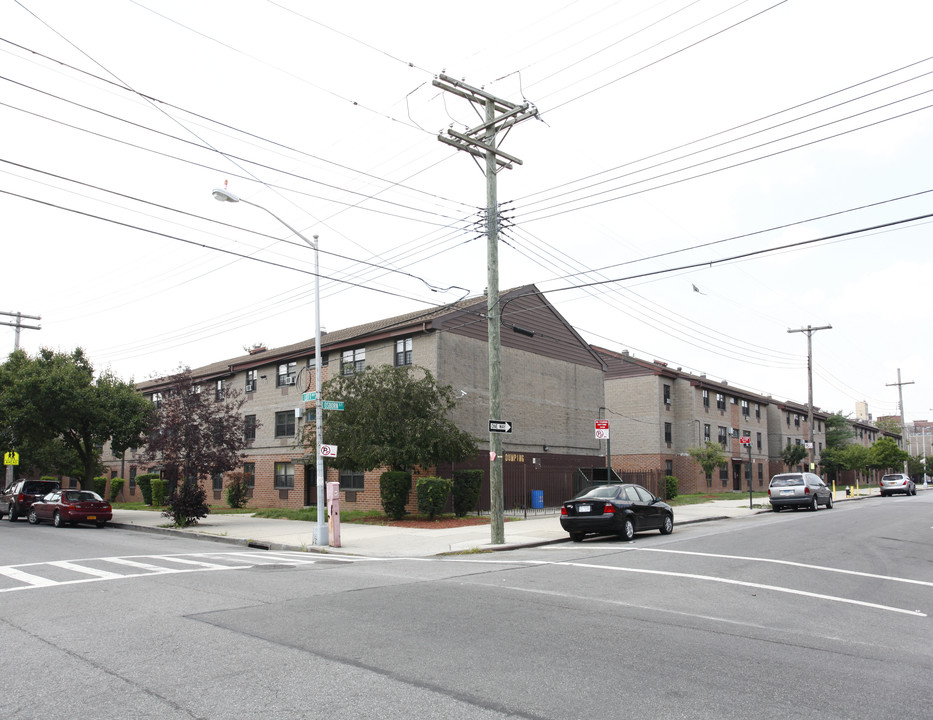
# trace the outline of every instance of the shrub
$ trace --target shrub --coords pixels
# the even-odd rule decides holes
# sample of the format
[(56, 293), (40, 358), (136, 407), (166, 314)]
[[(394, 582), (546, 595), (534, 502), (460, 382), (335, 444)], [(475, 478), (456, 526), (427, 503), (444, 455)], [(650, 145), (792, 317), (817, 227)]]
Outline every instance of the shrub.
[(140, 489), (143, 496), (143, 500), (146, 505), (152, 505), (152, 493), (151, 480), (159, 478), (158, 474), (141, 474), (136, 477), (136, 482)]
[(206, 501), (206, 493), (203, 487), (197, 483), (181, 482), (169, 501), (168, 508), (161, 514), (171, 519), (176, 527), (186, 527), (197, 524), (199, 519), (207, 516), (210, 511)]
[(416, 486), (417, 504), (419, 513), (426, 514), (433, 520), (435, 516), (442, 513), (450, 495), (453, 482), (452, 480), (436, 477), (426, 477), (417, 479)]
[(110, 503), (116, 502), (117, 498), (125, 483), (125, 479), (121, 478), (115, 478), (111, 480), (110, 489)]
[(158, 477), (154, 477), (150, 480), (152, 505), (161, 507), (161, 506), (165, 505), (165, 480)]
[(231, 475), (226, 491), (226, 499), (230, 507), (235, 509), (244, 507), (248, 500), (248, 477), (241, 472), (236, 472)]
[(666, 476), (665, 479), (666, 499), (670, 500), (676, 497), (678, 493), (678, 479), (673, 476)]
[(106, 497), (107, 478), (102, 476), (98, 476), (93, 478), (93, 488), (96, 493), (103, 498)]
[(411, 474), (405, 471), (387, 471), (380, 476), (380, 491), (381, 503), (384, 511), (392, 520), (399, 520), (405, 515), (411, 487)]
[(459, 470), (453, 473), (453, 507), (456, 517), (462, 517), (476, 508), (482, 485), (483, 471), (479, 469)]

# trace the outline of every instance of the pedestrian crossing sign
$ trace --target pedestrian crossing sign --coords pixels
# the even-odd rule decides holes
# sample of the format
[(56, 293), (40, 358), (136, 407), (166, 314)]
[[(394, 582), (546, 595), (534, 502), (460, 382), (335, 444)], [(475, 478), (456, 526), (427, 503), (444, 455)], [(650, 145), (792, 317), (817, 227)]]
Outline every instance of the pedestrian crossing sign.
[(12, 451), (4, 453), (4, 464), (18, 466), (19, 462), (19, 453)]

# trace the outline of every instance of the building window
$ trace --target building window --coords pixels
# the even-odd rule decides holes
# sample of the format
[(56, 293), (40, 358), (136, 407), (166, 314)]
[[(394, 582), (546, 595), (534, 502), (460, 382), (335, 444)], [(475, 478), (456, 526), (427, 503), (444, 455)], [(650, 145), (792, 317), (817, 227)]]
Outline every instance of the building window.
[(742, 415), (746, 418), (748, 418), (750, 414), (750, 409), (748, 400), (743, 399), (741, 402), (741, 409)]
[(305, 408), (304, 421), (309, 424), (316, 424), (316, 407), (309, 407)]
[(727, 444), (727, 439), (728, 435), (727, 432), (727, 428), (723, 426), (718, 426), (718, 442), (723, 446), (721, 447), (726, 448)]
[(130, 466), (129, 481), (129, 487), (131, 491), (135, 490), (137, 484), (136, 482), (137, 468), (134, 464)]
[(760, 404), (756, 402), (755, 407), (755, 417), (760, 420), (761, 415), (761, 411)]
[(345, 376), (362, 372), (365, 368), (365, 348), (359, 348), (357, 349), (344, 351), (342, 354), (341, 367), (341, 374)]
[(215, 492), (221, 492), (223, 489), (223, 473), (214, 473), (212, 476), (212, 490)]
[(757, 438), (756, 436), (757, 445), (757, 449), (760, 451), (762, 448), (762, 434), (761, 432), (757, 432)]
[(801, 443), (801, 442), (800, 438), (796, 438), (795, 441), (795, 445), (800, 445)]
[(395, 366), (406, 366), (412, 364), (412, 338), (408, 338), (404, 339), (396, 340), (395, 345)]
[(668, 422), (664, 422), (664, 437), (666, 443), (672, 443), (672, 423)]
[(288, 462), (276, 462), (274, 466), (274, 489), (294, 489), (294, 467), (292, 463)]
[(726, 410), (726, 403), (724, 394), (720, 393), (717, 393), (716, 398), (716, 404), (718, 409), (722, 410)]
[(709, 395), (709, 391), (703, 388), (702, 395), (703, 407), (708, 408), (710, 404)]
[(673, 475), (673, 460), (665, 460), (665, 473), (667, 477)]
[(246, 480), (248, 489), (253, 489), (255, 486), (255, 463), (251, 462), (247, 462), (243, 464), (242, 473)]
[(295, 435), (295, 415), (293, 410), (275, 412), (275, 437), (289, 437)]
[(365, 473), (361, 471), (351, 471), (341, 470), (339, 474), (340, 490), (364, 490), (364, 479)]
[(219, 402), (224, 400), (225, 394), (225, 381), (222, 379), (216, 381), (215, 388), (215, 401)]
[(277, 374), (277, 386), (281, 386), (294, 385), (296, 381), (296, 362), (279, 363)]
[(255, 440), (256, 434), (256, 415), (246, 415), (244, 418), (244, 433), (246, 441), (251, 441)]
[(704, 424), (704, 442), (708, 444), (711, 440), (711, 426), (708, 424)]
[(246, 371), (246, 378), (245, 393), (251, 393), (256, 391), (257, 385), (258, 376), (257, 375), (258, 371), (254, 369)]
[(757, 471), (759, 483), (760, 487), (763, 483), (763, 465), (759, 463), (757, 467)]
[(786, 438), (787, 442), (787, 446), (790, 447), (792, 443), (792, 439), (789, 437)]
[(671, 405), (671, 386), (668, 384), (663, 384), (663, 395), (664, 405)]
[(790, 413), (788, 412), (786, 416), (786, 423), (788, 427), (790, 427), (791, 417)]
[(161, 408), (162, 400), (163, 398), (162, 393), (157, 392), (152, 394), (151, 398), (153, 403), (157, 409)]
[(719, 477), (724, 483), (728, 481), (728, 465), (724, 464), (720, 466), (720, 470)]
[(799, 428), (800, 426), (800, 415), (795, 415), (794, 418), (794, 423), (795, 427)]
[(750, 444), (750, 439), (751, 433), (749, 430), (746, 430), (742, 431), (742, 436), (748, 438), (749, 438), (749, 446)]

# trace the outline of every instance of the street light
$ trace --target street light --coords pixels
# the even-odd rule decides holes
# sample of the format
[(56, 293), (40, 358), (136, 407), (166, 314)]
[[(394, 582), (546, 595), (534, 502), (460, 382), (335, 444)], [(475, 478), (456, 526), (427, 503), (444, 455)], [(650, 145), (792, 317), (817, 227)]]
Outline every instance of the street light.
[(216, 189), (211, 193), (215, 199), (222, 202), (241, 202), (261, 209), (276, 219), (311, 247), (314, 251), (315, 299), (315, 383), (317, 410), (315, 414), (316, 424), (316, 435), (315, 439), (316, 453), (317, 515), (317, 523), (313, 532), (313, 541), (316, 546), (329, 546), (329, 530), (325, 517), (325, 493), (323, 459), (321, 452), (321, 444), (323, 439), (322, 422), (322, 369), (321, 346), (319, 250), (318, 236), (314, 235), (311, 241), (282, 219), (266, 208), (253, 202), (247, 201), (224, 189)]

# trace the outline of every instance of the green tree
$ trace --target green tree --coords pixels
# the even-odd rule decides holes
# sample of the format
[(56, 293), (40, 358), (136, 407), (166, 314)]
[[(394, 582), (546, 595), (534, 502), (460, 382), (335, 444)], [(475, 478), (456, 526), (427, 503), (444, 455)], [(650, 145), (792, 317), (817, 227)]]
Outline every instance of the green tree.
[(846, 469), (846, 447), (833, 447), (827, 446), (820, 455), (819, 465), (827, 476), (833, 479), (837, 479), (837, 473), (841, 470)]
[(858, 473), (865, 473), (869, 469), (871, 461), (871, 452), (869, 448), (858, 444), (850, 444), (843, 450), (843, 468), (847, 470), (854, 471)]
[(146, 446), (145, 452), (148, 460), (161, 462), (165, 478), (168, 483), (170, 496), (174, 494), (178, 481), (184, 479), (187, 484), (193, 484), (202, 477), (234, 470), (242, 465), (242, 451), (247, 442), (240, 410), (243, 401), (238, 390), (229, 391), (221, 401), (216, 400), (213, 393), (201, 392), (201, 387), (193, 378), (189, 368), (183, 368), (169, 378), (158, 408), (156, 427)]
[(870, 448), (870, 467), (882, 470), (900, 470), (908, 457), (908, 453), (900, 448), (893, 438), (885, 436), (878, 439)]
[(908, 473), (913, 480), (921, 482), (925, 471), (925, 465), (923, 461), (923, 457), (920, 454), (915, 456), (910, 456), (908, 460)]
[(792, 444), (784, 447), (781, 453), (781, 457), (789, 469), (796, 467), (808, 454), (807, 448), (802, 444)]
[[(455, 404), (454, 392), (451, 386), (439, 386), (431, 373), (424, 368), (380, 365), (352, 375), (336, 377), (328, 381), (322, 390), (325, 399), (345, 402), (343, 411), (328, 413), (324, 419), (324, 437), (327, 443), (339, 446), (339, 455), (329, 462), (338, 468), (359, 471), (367, 471), (386, 466), (392, 470), (410, 470), (417, 466), (431, 467), (443, 462), (459, 462), (477, 453), (476, 438), (458, 428), (448, 416)], [(305, 427), (304, 442), (313, 447), (315, 442), (313, 427)]]
[(122, 381), (108, 371), (95, 376), (94, 367), (79, 347), (69, 354), (43, 349), (33, 358), (20, 350), (14, 352), (0, 370), (0, 412), (8, 428), (8, 442), (24, 445), (34, 455), (26, 461), (33, 467), (79, 476), (82, 488), (92, 489), (94, 475), (99, 473), (101, 449), (110, 440), (119, 452), (143, 444), (154, 418), (152, 405), (138, 393), (133, 385)]
[(890, 416), (880, 418), (876, 421), (876, 425), (880, 431), (898, 435), (902, 435), (902, 427), (899, 419)]
[(840, 411), (832, 414), (825, 420), (825, 440), (827, 449), (842, 449), (846, 447), (854, 436), (854, 431), (847, 418)]
[(692, 447), (688, 449), (688, 453), (700, 466), (705, 474), (708, 490), (712, 485), (712, 474), (719, 467), (726, 463), (729, 457), (718, 443), (707, 442), (704, 447)]

